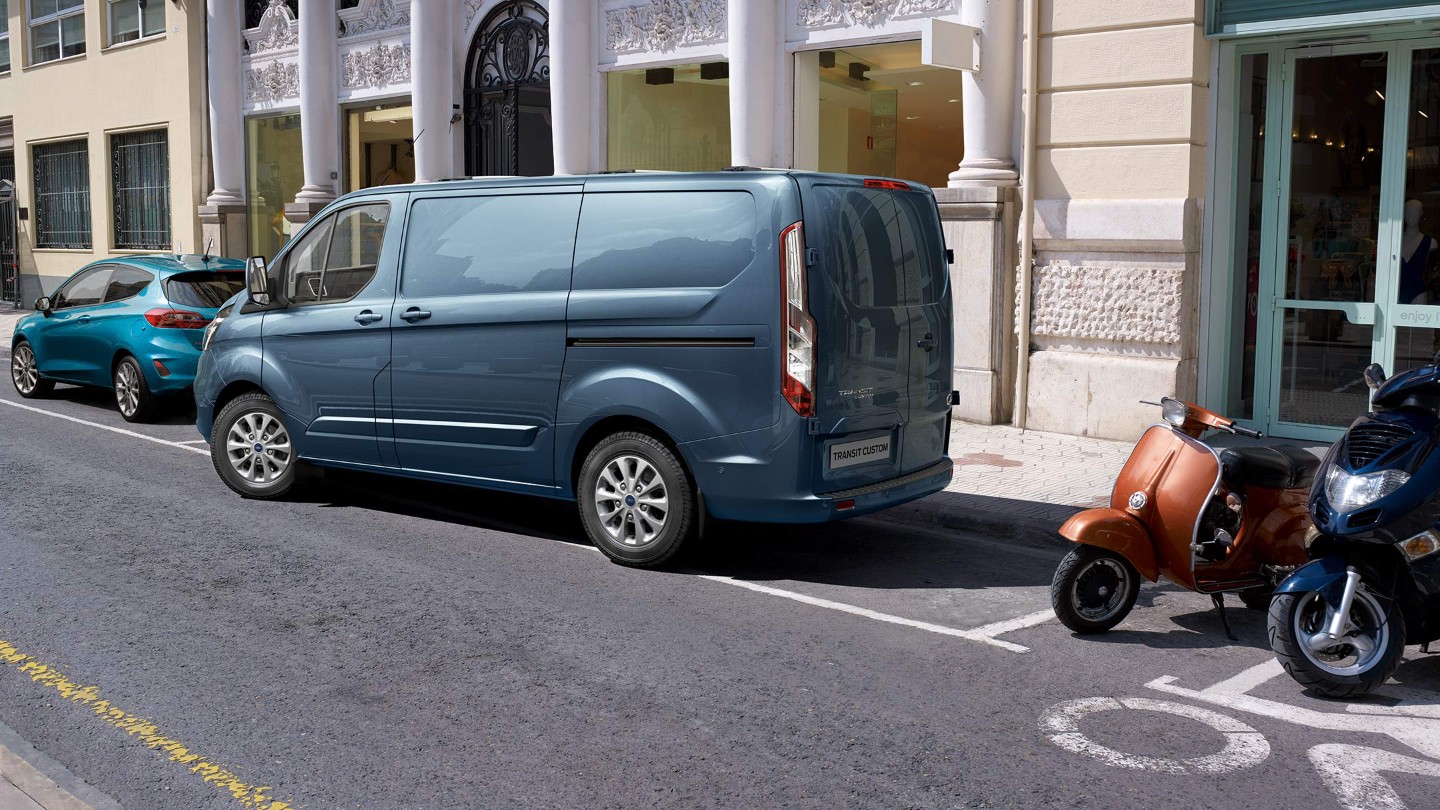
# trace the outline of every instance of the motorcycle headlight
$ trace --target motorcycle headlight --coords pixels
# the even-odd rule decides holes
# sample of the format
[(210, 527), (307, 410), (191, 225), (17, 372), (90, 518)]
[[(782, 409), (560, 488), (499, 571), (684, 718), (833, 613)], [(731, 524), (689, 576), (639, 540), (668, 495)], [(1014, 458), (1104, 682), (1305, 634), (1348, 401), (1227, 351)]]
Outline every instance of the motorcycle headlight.
[(1333, 509), (1340, 512), (1349, 512), (1372, 503), (1396, 491), (1410, 479), (1409, 473), (1396, 470), (1388, 470), (1360, 475), (1353, 475), (1335, 466), (1326, 476), (1326, 495)]
[(201, 348), (202, 352), (207, 350), (211, 344), (213, 337), (220, 325), (231, 312), (231, 307), (227, 306), (219, 310), (214, 318), (205, 328), (202, 338), (202, 344)]

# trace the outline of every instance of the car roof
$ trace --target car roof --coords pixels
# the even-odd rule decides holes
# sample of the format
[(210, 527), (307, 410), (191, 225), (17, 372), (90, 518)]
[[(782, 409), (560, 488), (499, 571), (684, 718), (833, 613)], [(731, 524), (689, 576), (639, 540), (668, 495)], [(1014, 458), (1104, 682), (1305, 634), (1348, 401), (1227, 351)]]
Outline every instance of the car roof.
[(212, 256), (207, 257), (195, 254), (153, 254), (151, 255), (130, 255), (109, 258), (96, 262), (91, 266), (103, 264), (128, 266), (147, 271), (159, 277), (165, 277), (186, 272), (242, 271), (246, 268), (243, 260)]

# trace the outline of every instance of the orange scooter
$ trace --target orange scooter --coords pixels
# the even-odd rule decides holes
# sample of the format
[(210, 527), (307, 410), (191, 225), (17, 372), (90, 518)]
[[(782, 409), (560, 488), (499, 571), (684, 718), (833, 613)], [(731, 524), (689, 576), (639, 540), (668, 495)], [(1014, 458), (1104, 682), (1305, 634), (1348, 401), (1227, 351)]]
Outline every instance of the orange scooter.
[(1141, 576), (1153, 582), (1162, 577), (1196, 593), (1209, 594), (1220, 611), (1227, 635), (1234, 638), (1224, 613), (1223, 593), (1236, 592), (1248, 607), (1267, 610), (1272, 589), (1291, 571), (1307, 562), (1306, 547), (1313, 530), (1307, 507), (1309, 489), (1321, 461), (1304, 449), (1291, 446), (1250, 446), (1217, 450), (1199, 439), (1209, 428), (1258, 439), (1261, 434), (1235, 425), (1232, 420), (1168, 396), (1159, 403), (1165, 421), (1146, 430), (1123, 468), (1114, 487), (1109, 508), (1090, 509), (1076, 514), (1061, 527), (1060, 535), (1078, 544), (1060, 563), (1051, 586), (1052, 604), (1059, 621), (1078, 634), (1104, 633), (1124, 620), (1136, 602)]

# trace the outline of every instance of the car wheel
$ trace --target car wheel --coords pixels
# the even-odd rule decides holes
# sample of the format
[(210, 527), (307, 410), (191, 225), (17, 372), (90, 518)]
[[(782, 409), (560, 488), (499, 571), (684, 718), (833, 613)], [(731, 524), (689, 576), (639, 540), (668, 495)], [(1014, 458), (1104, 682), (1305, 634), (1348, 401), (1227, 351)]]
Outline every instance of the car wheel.
[(118, 408), (123, 418), (129, 422), (146, 422), (154, 415), (156, 408), (156, 398), (149, 388), (138, 361), (134, 357), (125, 356), (116, 365), (113, 378), (113, 387)]
[(21, 340), (14, 347), (11, 358), (11, 369), (12, 381), (18, 393), (25, 398), (35, 398), (47, 395), (54, 390), (54, 381), (42, 378), (39, 373), (36, 357), (28, 341)]
[(278, 408), (268, 396), (259, 392), (248, 392), (227, 403), (215, 420), (210, 439), (210, 450), (214, 467), (222, 479), (231, 489), (245, 497), (257, 499), (277, 499), (291, 493), (296, 486), (301, 465)]
[(579, 474), (577, 502), (586, 533), (599, 549), (617, 563), (639, 567), (656, 567), (673, 558), (693, 535), (697, 525), (697, 499), (693, 483), (677, 456), (663, 443), (649, 435), (635, 431), (610, 435), (589, 452)]

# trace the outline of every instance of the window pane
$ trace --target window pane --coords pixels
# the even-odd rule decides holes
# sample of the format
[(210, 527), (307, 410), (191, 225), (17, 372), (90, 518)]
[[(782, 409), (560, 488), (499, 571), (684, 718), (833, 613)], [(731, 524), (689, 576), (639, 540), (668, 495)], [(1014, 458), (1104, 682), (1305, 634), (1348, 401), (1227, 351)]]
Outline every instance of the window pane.
[(568, 288), (580, 199), (578, 194), (554, 195), (482, 196), (419, 200), (412, 208), (411, 235), (404, 263), (402, 295), (411, 297), (561, 290)]
[(112, 137), (112, 166), (114, 222), (114, 243), (117, 248), (136, 249), (169, 249), (171, 242), (170, 222), (171, 218), (167, 135), (162, 131), (116, 135)]
[(32, 56), (32, 63), (38, 64), (60, 58), (59, 32), (59, 22), (52, 22), (32, 27), (31, 32)]
[(357, 207), (340, 212), (336, 218), (324, 272), (322, 298), (327, 301), (342, 301), (355, 297), (375, 275), (388, 217), (388, 205), (378, 204)]
[(111, 18), (110, 27), (111, 43), (130, 41), (139, 38), (140, 16), (140, 10), (135, 0), (123, 0), (122, 2), (110, 4)]
[(92, 248), (90, 214), (88, 150), (85, 140), (33, 146), (35, 186), (35, 212), (36, 246), (42, 248)]
[(246, 287), (243, 272), (195, 272), (171, 276), (165, 283), (165, 294), (171, 303), (177, 306), (205, 308), (217, 308)]
[(1240, 61), (1239, 99), (1237, 104), (1236, 161), (1233, 249), (1231, 259), (1231, 299), (1230, 362), (1226, 413), (1233, 417), (1253, 418), (1261, 237), (1266, 198), (1262, 192), (1265, 175), (1265, 128), (1269, 82), (1269, 55), (1264, 53), (1243, 56)]
[(291, 235), (291, 227), (283, 215), (283, 205), (288, 200), (293, 200), (303, 185), (300, 115), (289, 115), (247, 119), (247, 169), (249, 220), (251, 231), (251, 255), (275, 256)]
[(163, 32), (165, 25), (165, 3), (161, 0), (152, 0), (143, 7), (143, 36), (150, 36)]
[(62, 35), (62, 55), (67, 57), (85, 53), (84, 15), (77, 15), (61, 19)]
[(55, 0), (55, 4), (58, 10), (62, 11), (75, 10), (83, 10), (85, 0)]
[(0, 72), (5, 72), (10, 70), (10, 65), (9, 42), (8, 37), (4, 37), (0, 39)]
[(111, 268), (107, 266), (101, 266), (87, 271), (71, 280), (54, 296), (52, 305), (56, 308), (93, 305), (101, 302)]
[(104, 298), (105, 302), (124, 300), (140, 294), (153, 278), (149, 273), (131, 267), (116, 267), (111, 275), (107, 284)]
[(293, 303), (312, 303), (322, 300), (324, 292), (323, 283), (323, 274), (325, 254), (329, 244), (329, 234), (334, 217), (330, 217), (311, 230), (289, 255), (285, 270), (286, 281), (285, 288), (287, 299)]
[(588, 194), (580, 223), (575, 259), (574, 289), (621, 289), (655, 287), (720, 287), (735, 278), (754, 258), (757, 227), (754, 200), (745, 192), (667, 192), (635, 194)]
[(608, 98), (608, 169), (647, 169), (685, 171), (715, 171), (729, 165), (731, 159), (728, 78), (704, 78), (702, 65), (693, 64), (666, 68), (610, 72), (607, 76)]
[(59, 10), (61, 4), (59, 0), (30, 0), (30, 5), (31, 19), (37, 19), (54, 14)]

